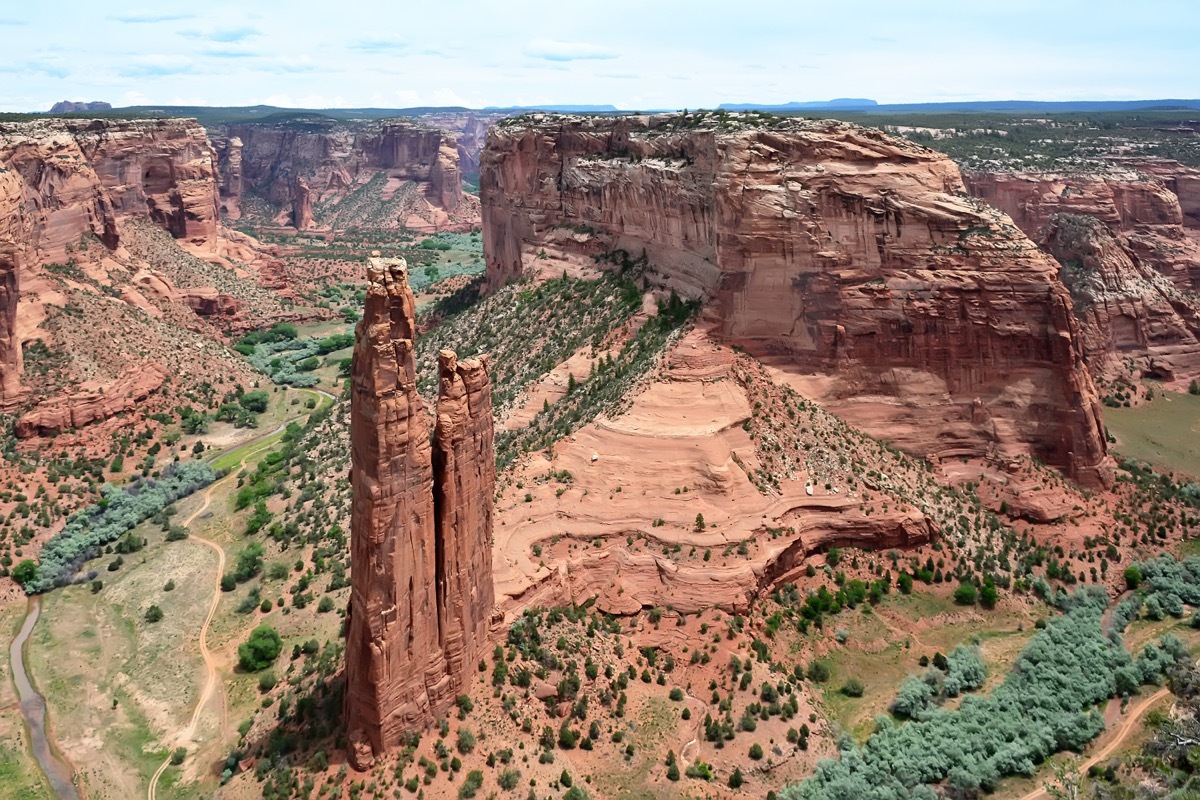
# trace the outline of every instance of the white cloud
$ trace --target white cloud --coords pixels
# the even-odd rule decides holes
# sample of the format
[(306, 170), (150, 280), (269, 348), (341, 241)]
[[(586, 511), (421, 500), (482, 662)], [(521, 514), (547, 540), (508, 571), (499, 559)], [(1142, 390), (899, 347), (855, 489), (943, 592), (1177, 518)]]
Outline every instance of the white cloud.
[(526, 44), (523, 51), (526, 56), (556, 62), (564, 62), (580, 60), (604, 60), (618, 58), (620, 54), (614, 50), (587, 43), (561, 41), (550, 39), (535, 39)]

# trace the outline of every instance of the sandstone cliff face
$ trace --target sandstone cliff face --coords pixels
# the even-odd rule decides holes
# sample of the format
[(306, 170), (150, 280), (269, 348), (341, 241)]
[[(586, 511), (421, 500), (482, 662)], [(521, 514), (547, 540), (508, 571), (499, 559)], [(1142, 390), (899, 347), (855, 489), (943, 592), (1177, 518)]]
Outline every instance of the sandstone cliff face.
[(0, 168), (0, 408), (10, 407), (19, 399), (21, 392), (20, 381), (22, 366), (22, 350), (16, 327), (19, 297), (22, 249), (21, 241), (25, 228), (24, 210), (22, 202), (21, 182), (15, 172)]
[[(1130, 257), (1162, 273), (1183, 290), (1200, 289), (1200, 244), (1185, 229), (1185, 220), (1195, 225), (1194, 218), (1185, 216), (1179, 196), (1161, 179), (1145, 172), (1130, 170), (1115, 170), (1108, 175), (1071, 175), (1032, 173), (999, 173), (969, 172), (964, 175), (965, 185), (970, 193), (1006, 212), (1027, 235), (1038, 241), (1051, 216), (1060, 213), (1083, 215), (1098, 219), (1116, 236)], [(1187, 188), (1189, 176), (1185, 169), (1173, 181), (1177, 188), (1181, 182)]]
[(281, 123), (232, 125), (223, 130), (217, 150), (228, 154), (221, 167), (227, 206), (234, 215), (243, 189), (251, 189), (289, 214), (296, 225), (307, 222), (303, 208), (297, 208), (297, 188), (302, 181), (308, 189), (309, 214), (312, 206), (344, 198), (380, 171), (395, 179), (414, 181), (424, 186), (427, 200), (448, 212), (454, 212), (462, 201), (461, 177), (458, 170), (458, 154), (453, 138), (443, 131), (426, 128), (408, 121), (390, 120), (362, 125)]
[(494, 595), (491, 573), (491, 505), (495, 479), (489, 382), (484, 363), (472, 359), (459, 363), (451, 351), (442, 353), (439, 408), (434, 445), (429, 440), (429, 416), (417, 391), (414, 356), (415, 304), (403, 261), (371, 260), (366, 308), (357, 330), (351, 394), (352, 584), (348, 624), (346, 713), (353, 761), (359, 770), (369, 767), (377, 753), (397, 744), (402, 733), (425, 727), (448, 710), (472, 673), (490, 620)]
[(78, 393), (44, 402), (18, 419), (15, 431), (20, 438), (49, 435), (76, 428), (129, 411), (162, 385), (168, 374), (166, 368), (157, 364), (148, 364), (128, 373), (112, 384), (102, 387), (89, 387)]
[(1025, 233), (1053, 253), (1064, 266), (1064, 277), (1076, 280), (1076, 310), (1085, 321), (1090, 366), (1101, 375), (1126, 356), (1153, 358), (1156, 376), (1185, 381), (1200, 374), (1195, 323), (1200, 307), (1190, 293), (1200, 286), (1200, 242), (1184, 223), (1195, 222), (1185, 214), (1175, 188), (1188, 187), (1189, 171), (1158, 163), (1159, 170), (1170, 177), (1172, 184), (1148, 172), (1116, 169), (1106, 175), (1069, 175), (1034, 173), (967, 173), (963, 178), (971, 193), (1007, 212)]
[(111, 249), (119, 244), (121, 219), (131, 217), (150, 218), (178, 238), (201, 242), (217, 234), (217, 211), (214, 156), (203, 128), (190, 119), (134, 121), (58, 120), (0, 124), (0, 165), (15, 172), (21, 181), (20, 202), (26, 217), (18, 243), (25, 247), (28, 262), (66, 261), (67, 247), (76, 245), (84, 234), (94, 234)]
[(1165, 381), (1186, 381), (1200, 373), (1200, 310), (1193, 295), (1179, 290), (1170, 280), (1131, 255), (1109, 228), (1095, 217), (1063, 213), (1051, 216), (1042, 227), (1042, 245), (1063, 265), (1060, 274), (1072, 293), (1075, 312), (1082, 323), (1084, 348), (1090, 367), (1099, 374), (1122, 369), (1122, 358), (1147, 356), (1143, 371)]
[(213, 145), (219, 169), (218, 183), (221, 213), (233, 222), (241, 218), (241, 200), (243, 191), (242, 154), (243, 143), (237, 136), (229, 137), (213, 137)]
[(689, 296), (709, 299), (706, 321), (725, 339), (745, 346), (806, 381), (803, 390), (857, 426), (915, 453), (940, 455), (1033, 452), (1089, 486), (1111, 480), (1095, 390), (1082, 361), (1081, 333), (1056, 265), (1003, 215), (966, 196), (957, 167), (941, 154), (846, 123), (789, 121), (753, 126), (734, 116), (685, 116), (588, 119), (537, 115), (493, 127), (481, 164), (481, 194), (489, 285), (497, 286), (522, 274), (541, 252), (595, 254), (618, 249), (646, 257), (663, 284)]

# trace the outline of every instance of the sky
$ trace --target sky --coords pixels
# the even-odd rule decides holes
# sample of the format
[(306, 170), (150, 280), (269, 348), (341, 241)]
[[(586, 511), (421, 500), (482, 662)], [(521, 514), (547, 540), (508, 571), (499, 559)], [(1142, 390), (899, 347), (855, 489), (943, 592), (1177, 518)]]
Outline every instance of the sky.
[(115, 105), (271, 105), (308, 108), (578, 104), (611, 104), (623, 109), (700, 108), (727, 102), (775, 103), (857, 97), (892, 103), (973, 100), (1103, 100), (1200, 97), (1200, 11), (1195, 0), (791, 0), (605, 0), (435, 0), (418, 4), (407, 0), (253, 0), (139, 5), (137, 0), (11, 0), (0, 5), (0, 111), (46, 111), (57, 100), (105, 100)]

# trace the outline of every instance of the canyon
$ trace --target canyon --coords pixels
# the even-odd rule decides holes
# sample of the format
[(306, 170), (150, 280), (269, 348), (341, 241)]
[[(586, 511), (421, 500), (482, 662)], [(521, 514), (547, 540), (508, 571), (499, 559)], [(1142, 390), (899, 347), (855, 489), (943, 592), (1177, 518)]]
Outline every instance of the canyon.
[(347, 626), (346, 717), (352, 763), (360, 770), (369, 769), (377, 756), (400, 744), (402, 735), (426, 728), (449, 709), (468, 684), (486, 642), (494, 595), (491, 570), (492, 498), (495, 482), (491, 397), (486, 360), (457, 358), (453, 351), (440, 352), (437, 412), (431, 445), (428, 413), (418, 392), (415, 360), (416, 308), (403, 259), (370, 259), (366, 307), (356, 332), (351, 395), (351, 564), (352, 584)]
[(1063, 264), (1062, 275), (1075, 297), (1075, 310), (1082, 322), (1089, 365), (1097, 376), (1111, 378), (1125, 371), (1124, 361), (1131, 358), (1139, 362), (1138, 371), (1180, 389), (1200, 374), (1200, 251), (1200, 220), (1197, 216), (1200, 172), (1168, 160), (1132, 161), (1116, 159), (1106, 171), (1046, 172), (1010, 172), (964, 171), (964, 184), (971, 194), (1006, 212), (1022, 230)]
[[(212, 131), (220, 168), (219, 188), (222, 210), (231, 221), (241, 218), (243, 195), (248, 189), (278, 211), (275, 222), (303, 231), (330, 226), (336, 220), (318, 221), (313, 208), (328, 209), (357, 192), (364, 192), (377, 202), (391, 200), (404, 183), (413, 182), (424, 202), (406, 205), (384, 227), (435, 230), (470, 224), (478, 214), (473, 197), (463, 194), (458, 141), (449, 132), (400, 119), (363, 123), (341, 123), (329, 119), (301, 119), (226, 125)], [(383, 179), (381, 186), (367, 186), (378, 177)]]
[(718, 339), (743, 347), (789, 375), (796, 388), (860, 429), (883, 437), (911, 453), (935, 458), (1034, 454), (1086, 486), (1103, 487), (1112, 481), (1096, 390), (1083, 361), (1083, 334), (1057, 267), (1007, 216), (967, 196), (959, 171), (948, 156), (853, 124), (695, 114), (608, 119), (531, 115), (495, 125), (481, 160), (480, 188), (489, 286), (493, 289), (526, 274), (549, 274), (602, 257), (617, 261), (643, 258), (662, 289), (707, 302), (702, 321)]

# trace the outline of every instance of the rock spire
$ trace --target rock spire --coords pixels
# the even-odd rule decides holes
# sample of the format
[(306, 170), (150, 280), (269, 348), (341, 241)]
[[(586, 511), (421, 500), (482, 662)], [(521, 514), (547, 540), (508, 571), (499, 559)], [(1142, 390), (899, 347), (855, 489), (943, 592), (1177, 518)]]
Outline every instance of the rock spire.
[(485, 359), (459, 359), (451, 350), (440, 353), (439, 398), (434, 436), (430, 436), (430, 416), (418, 392), (415, 362), (415, 304), (404, 259), (371, 258), (368, 269), (369, 284), (364, 315), (357, 329), (352, 373), (351, 424), (353, 506), (351, 526), (352, 588), (348, 621), (346, 714), (352, 761), (357, 769), (369, 769), (376, 755), (397, 744), (404, 733), (425, 727), (448, 710), (469, 685), (472, 667), (482, 651), (494, 603), (491, 563), (492, 503), (495, 480), (490, 384)]

